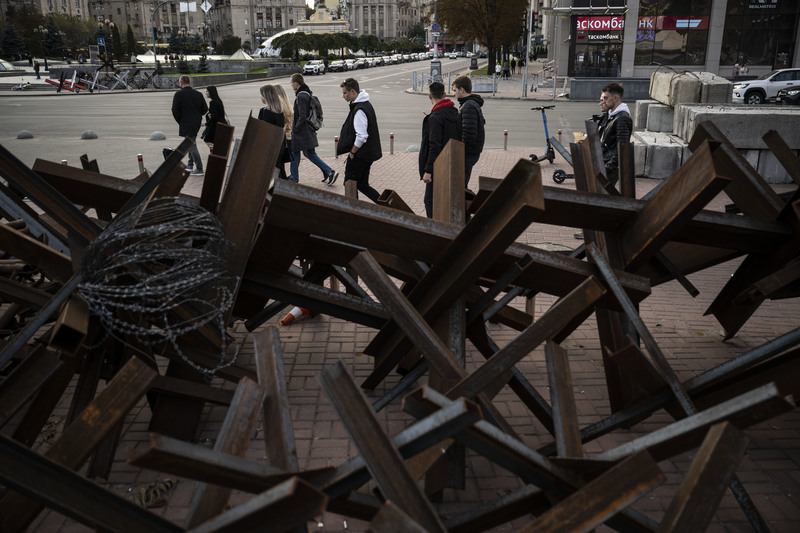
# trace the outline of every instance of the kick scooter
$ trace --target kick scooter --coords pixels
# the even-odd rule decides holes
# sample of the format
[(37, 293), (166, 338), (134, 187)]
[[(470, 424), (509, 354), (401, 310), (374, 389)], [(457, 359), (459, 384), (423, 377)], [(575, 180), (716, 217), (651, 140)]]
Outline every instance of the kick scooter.
[(550, 142), (550, 137), (549, 135), (545, 110), (555, 108), (554, 104), (549, 106), (544, 106), (531, 108), (530, 110), (541, 111), (544, 127), (546, 142), (546, 153), (541, 157), (537, 157), (536, 154), (530, 154), (529, 159), (534, 162), (540, 162), (546, 160), (552, 164), (555, 157), (555, 152)]

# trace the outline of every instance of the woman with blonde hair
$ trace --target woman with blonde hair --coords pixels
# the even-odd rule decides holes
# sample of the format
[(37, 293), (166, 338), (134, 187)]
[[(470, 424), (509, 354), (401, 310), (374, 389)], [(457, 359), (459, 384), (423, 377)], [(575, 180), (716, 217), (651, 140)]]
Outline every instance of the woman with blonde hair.
[(279, 171), (279, 178), (288, 180), (284, 164), (291, 161), (291, 151), (286, 145), (291, 138), (292, 110), (285, 93), (281, 87), (277, 85), (265, 84), (260, 87), (261, 102), (265, 105), (259, 112), (258, 119), (275, 125), (284, 129), (284, 137), (283, 148), (276, 167)]

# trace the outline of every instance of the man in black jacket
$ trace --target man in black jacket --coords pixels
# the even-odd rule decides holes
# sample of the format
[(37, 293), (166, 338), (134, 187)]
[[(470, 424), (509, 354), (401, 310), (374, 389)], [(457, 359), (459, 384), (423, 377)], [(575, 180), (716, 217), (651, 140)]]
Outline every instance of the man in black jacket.
[(433, 106), (430, 114), (426, 115), (422, 124), (422, 137), (419, 156), (419, 171), (421, 179), (426, 185), (424, 200), (427, 218), (433, 218), (433, 169), (435, 160), (450, 139), (461, 140), (461, 122), (453, 102), (445, 96), (445, 86), (440, 82), (434, 82), (429, 87), (429, 98)]
[(619, 178), (619, 166), (618, 143), (622, 142), (629, 143), (632, 130), (632, 120), (628, 106), (621, 101), (625, 90), (619, 83), (613, 82), (602, 89), (601, 97), (599, 105), (604, 115), (592, 117), (598, 125), (598, 131), (600, 138), (605, 166), (606, 178), (614, 184)]
[[(189, 76), (183, 75), (179, 80), (181, 89), (175, 93), (171, 109), (174, 119), (179, 125), (179, 135), (183, 137), (189, 137), (195, 142), (202, 122), (203, 117), (207, 113), (208, 109), (204, 96), (198, 91), (192, 88)], [(203, 163), (196, 142), (188, 152), (189, 160), (187, 167), (190, 171), (193, 167), (192, 175), (203, 175)]]
[(376, 115), (368, 94), (365, 90), (361, 90), (357, 81), (353, 78), (348, 78), (340, 84), (342, 91), (342, 96), (349, 104), (349, 113), (341, 129), (337, 146), (337, 155), (347, 153), (344, 181), (355, 180), (357, 184), (357, 190), (376, 203), (379, 197), (379, 192), (369, 185), (369, 174), (372, 163), (382, 157), (382, 152)]
[(461, 140), (465, 145), (465, 185), (467, 189), (473, 168), (479, 159), (485, 142), (485, 121), (481, 108), (484, 102), (481, 96), (471, 94), (472, 86), (471, 79), (467, 76), (463, 75), (457, 77), (452, 84), (452, 90), (460, 105), (460, 117), (462, 132)]

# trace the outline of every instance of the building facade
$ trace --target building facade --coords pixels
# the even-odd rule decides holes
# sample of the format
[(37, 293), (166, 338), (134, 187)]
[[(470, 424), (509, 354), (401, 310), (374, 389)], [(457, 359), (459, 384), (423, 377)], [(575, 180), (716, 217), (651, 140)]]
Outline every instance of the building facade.
[(542, 35), (548, 44), (548, 58), (556, 61), (559, 74), (580, 77), (647, 77), (658, 68), (668, 68), (678, 71), (707, 71), (729, 77), (735, 64), (746, 65), (751, 75), (765, 73), (775, 69), (800, 65), (799, 31), (800, 27), (800, 3), (796, 0), (535, 0), (539, 14), (543, 19)]
[(420, 0), (355, 0), (346, 2), (346, 16), (349, 20), (351, 33), (355, 35), (373, 34), (377, 36), (380, 41), (393, 41), (406, 39), (412, 27), (422, 21), (424, 2)]

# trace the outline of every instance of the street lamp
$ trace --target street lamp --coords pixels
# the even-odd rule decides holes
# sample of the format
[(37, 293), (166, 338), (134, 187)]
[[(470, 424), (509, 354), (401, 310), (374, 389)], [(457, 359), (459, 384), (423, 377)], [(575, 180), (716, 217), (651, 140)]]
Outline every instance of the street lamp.
[(44, 40), (49, 30), (41, 25), (33, 29), (34, 33), (39, 35), (42, 48), (42, 53), (44, 60), (44, 67), (45, 71), (49, 71), (48, 67), (46, 53), (44, 45)]
[(438, 38), (440, 34), (437, 22), (437, 18), (438, 0), (434, 0), (434, 14), (432, 22), (432, 30), (431, 35), (433, 39), (434, 49), (434, 55), (430, 65), (430, 74), (433, 81), (442, 81), (441, 68), (441, 63), (438, 54)]
[(182, 26), (177, 33), (178, 39), (179, 57), (182, 58), (185, 46), (185, 39), (189, 34), (187, 29)]
[[(106, 56), (106, 60), (110, 59), (110, 63), (114, 64), (113, 63), (113, 41), (112, 32), (115, 24), (108, 19), (103, 20), (105, 21), (98, 23), (98, 27), (104, 30), (107, 36), (107, 40), (104, 46), (104, 52)], [(109, 44), (107, 43), (111, 43), (110, 52), (109, 51)]]

